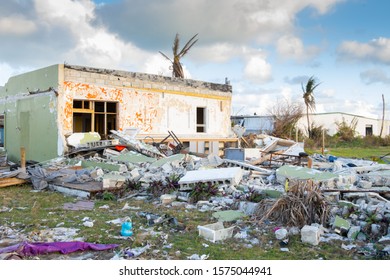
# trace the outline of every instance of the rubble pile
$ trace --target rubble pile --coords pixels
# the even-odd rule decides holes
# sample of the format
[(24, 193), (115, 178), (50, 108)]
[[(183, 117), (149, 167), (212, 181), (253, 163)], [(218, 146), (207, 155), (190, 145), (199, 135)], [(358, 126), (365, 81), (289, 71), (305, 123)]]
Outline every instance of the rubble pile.
[[(111, 193), (119, 201), (138, 199), (166, 207), (180, 206), (190, 211), (209, 212), (214, 222), (198, 226), (200, 236), (214, 243), (233, 238), (247, 239), (246, 246), (253, 247), (260, 241), (247, 235), (248, 231), (264, 232), (265, 228), (274, 228), (275, 238), (285, 245), (281, 248), (288, 251), (289, 236), (300, 234), (302, 242), (315, 246), (334, 240), (342, 240), (342, 248), (366, 254), (388, 253), (390, 249), (390, 165), (369, 161), (339, 158), (329, 155), (315, 155), (308, 157), (300, 143), (276, 138), (263, 136), (251, 140), (257, 148), (241, 149), (246, 157), (240, 160), (227, 156), (222, 158), (212, 154), (202, 157), (184, 153), (176, 153), (168, 156), (152, 145), (148, 145), (122, 132), (112, 131), (115, 141), (107, 141), (100, 143), (77, 143), (82, 137), (72, 137), (72, 151), (68, 156), (29, 166), (27, 170), (34, 190), (49, 189), (88, 199), (98, 198)], [(143, 212), (141, 208), (137, 215), (146, 219), (149, 226), (169, 224), (178, 231), (183, 227), (172, 217)], [(150, 248), (148, 246), (123, 250), (114, 258), (125, 258), (138, 256)], [(12, 232), (9, 228), (2, 228), (3, 232)]]

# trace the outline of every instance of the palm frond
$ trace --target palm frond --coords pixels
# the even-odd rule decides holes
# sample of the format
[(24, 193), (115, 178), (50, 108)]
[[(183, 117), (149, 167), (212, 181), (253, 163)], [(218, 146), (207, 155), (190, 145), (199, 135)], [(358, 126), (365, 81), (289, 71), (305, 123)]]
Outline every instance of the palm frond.
[(161, 55), (172, 63), (174, 62), (166, 55), (160, 51), (159, 52)]
[(175, 37), (173, 47), (172, 45), (173, 54), (175, 57), (178, 53), (178, 52), (180, 41), (179, 35), (177, 32)]
[(189, 51), (189, 50), (198, 40), (197, 38), (194, 42), (194, 40), (198, 34), (195, 34), (185, 45), (182, 49), (179, 54), (181, 58), (182, 57)]

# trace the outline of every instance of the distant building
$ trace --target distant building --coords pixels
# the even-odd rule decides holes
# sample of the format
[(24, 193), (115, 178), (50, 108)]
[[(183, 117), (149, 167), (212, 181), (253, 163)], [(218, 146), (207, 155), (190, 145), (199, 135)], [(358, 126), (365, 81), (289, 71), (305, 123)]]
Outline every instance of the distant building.
[[(323, 126), (329, 135), (334, 135), (338, 131), (337, 123), (341, 123), (344, 121), (347, 125), (351, 125), (353, 121), (356, 122), (356, 136), (362, 136), (362, 137), (370, 135), (379, 136), (382, 124), (382, 119), (376, 119), (345, 113), (336, 112), (332, 113), (323, 113), (309, 114), (310, 122), (317, 126)], [(274, 128), (274, 122), (272, 116), (263, 116), (251, 115), (249, 116), (232, 116), (231, 120), (233, 124), (242, 124), (246, 129), (245, 135), (252, 133), (258, 134), (262, 133), (266, 133), (268, 134), (272, 132)], [(307, 132), (307, 120), (306, 115), (303, 115), (301, 119), (298, 121), (297, 126), (302, 132)], [(383, 131), (381, 136), (384, 137), (390, 135), (390, 120), (385, 120), (383, 126)]]
[[(324, 129), (326, 129), (329, 135), (333, 135), (337, 133), (337, 123), (342, 123), (343, 121), (350, 126), (354, 122), (356, 122), (356, 131), (357, 135), (362, 137), (372, 135), (376, 136), (380, 136), (380, 134), (382, 123), (382, 119), (369, 118), (352, 114), (339, 112), (335, 112), (331, 113), (318, 113), (309, 115), (310, 121), (312, 123), (316, 126), (323, 126)], [(383, 137), (390, 135), (390, 120), (385, 120), (384, 122), (382, 136)], [(303, 131), (307, 131), (307, 120), (305, 114), (298, 123), (298, 127)]]
[(106, 139), (112, 130), (125, 130), (129, 128), (135, 128), (139, 130), (138, 138), (158, 142), (165, 138), (169, 131), (173, 131), (180, 141), (188, 147), (189, 151), (203, 153), (218, 152), (225, 142), (237, 141), (237, 137), (232, 137), (230, 120), (232, 91), (231, 85), (214, 83), (139, 73), (61, 64), (57, 64), (12, 77), (8, 81), (0, 90), (0, 144), (5, 147), (11, 161), (20, 159), (20, 147), (25, 147), (27, 160), (43, 161), (63, 155), (67, 152), (66, 136), (76, 132), (98, 132), (102, 139)]
[(246, 129), (244, 135), (247, 135), (252, 133), (257, 134), (269, 134), (273, 131), (274, 127), (274, 119), (270, 116), (264, 116), (252, 115), (250, 116), (231, 116), (231, 120), (233, 125), (239, 124), (245, 127)]

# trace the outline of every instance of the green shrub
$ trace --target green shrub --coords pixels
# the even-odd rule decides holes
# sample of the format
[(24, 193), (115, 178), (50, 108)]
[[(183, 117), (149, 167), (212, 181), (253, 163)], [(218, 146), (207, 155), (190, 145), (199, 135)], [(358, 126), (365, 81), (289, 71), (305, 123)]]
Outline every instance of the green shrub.
[(195, 203), (201, 200), (207, 200), (211, 197), (216, 195), (217, 194), (219, 190), (217, 185), (210, 182), (198, 182), (193, 189), (190, 194), (191, 202)]

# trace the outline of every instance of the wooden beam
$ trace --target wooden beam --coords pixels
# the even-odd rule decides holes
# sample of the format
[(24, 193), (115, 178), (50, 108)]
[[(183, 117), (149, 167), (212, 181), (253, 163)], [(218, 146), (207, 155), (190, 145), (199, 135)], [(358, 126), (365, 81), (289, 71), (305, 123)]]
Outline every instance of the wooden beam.
[(28, 182), (26, 180), (13, 177), (9, 178), (0, 178), (0, 188), (5, 187), (16, 185), (24, 184)]

